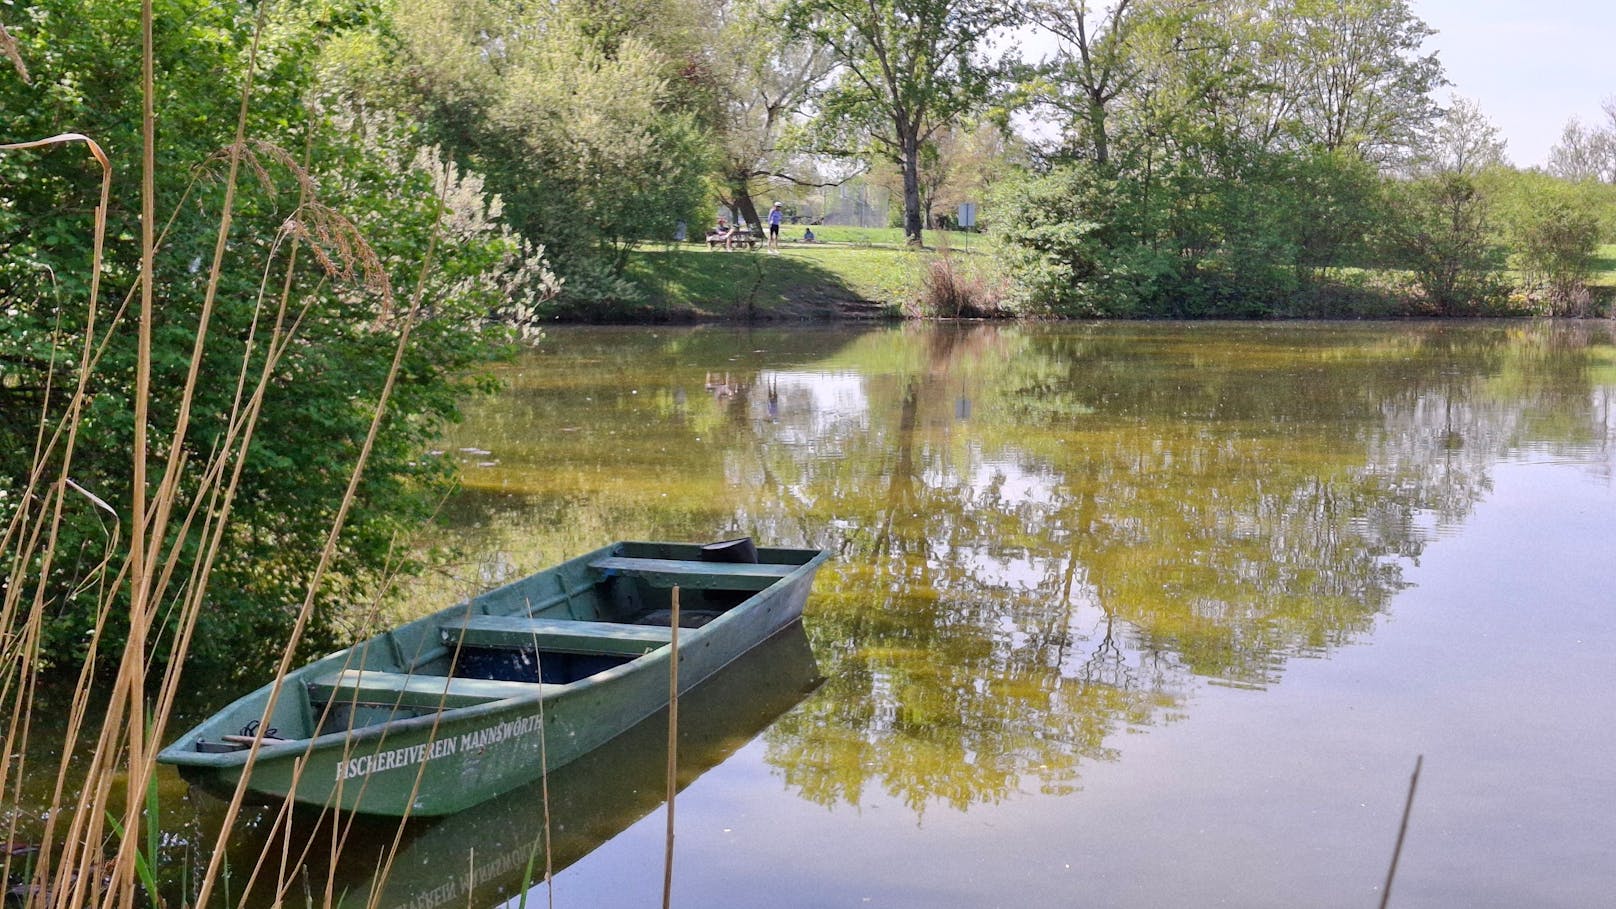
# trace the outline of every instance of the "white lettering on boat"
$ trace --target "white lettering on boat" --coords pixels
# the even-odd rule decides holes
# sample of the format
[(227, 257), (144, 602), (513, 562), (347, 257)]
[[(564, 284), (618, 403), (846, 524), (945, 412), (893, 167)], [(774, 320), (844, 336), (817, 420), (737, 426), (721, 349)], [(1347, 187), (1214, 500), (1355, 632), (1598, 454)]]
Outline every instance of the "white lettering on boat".
[(360, 776), (414, 765), (429, 760), (456, 753), (458, 745), (454, 739), (450, 738), (413, 746), (408, 746), (353, 758), (338, 764), (336, 772), (338, 782)]
[(541, 715), (536, 714), (500, 722), (494, 725), (462, 734), (457, 738), (451, 737), (420, 745), (407, 746), (352, 758), (337, 765), (336, 777), (339, 782), (371, 774), (412, 766), (430, 760), (474, 749), (480, 749), (512, 739), (532, 734), (540, 728)]
[(459, 748), (463, 751), (499, 743), (511, 738), (529, 735), (538, 729), (541, 717), (536, 714), (507, 721), (503, 721), (496, 725), (460, 735)]

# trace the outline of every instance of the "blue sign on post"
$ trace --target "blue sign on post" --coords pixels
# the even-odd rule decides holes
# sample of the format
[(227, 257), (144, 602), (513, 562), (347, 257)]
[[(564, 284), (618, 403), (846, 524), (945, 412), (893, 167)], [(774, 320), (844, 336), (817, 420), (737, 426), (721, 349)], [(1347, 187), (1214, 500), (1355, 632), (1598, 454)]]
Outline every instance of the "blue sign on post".
[(971, 202), (964, 202), (959, 205), (958, 212), (958, 226), (963, 229), (967, 229), (974, 228), (976, 221), (977, 203)]

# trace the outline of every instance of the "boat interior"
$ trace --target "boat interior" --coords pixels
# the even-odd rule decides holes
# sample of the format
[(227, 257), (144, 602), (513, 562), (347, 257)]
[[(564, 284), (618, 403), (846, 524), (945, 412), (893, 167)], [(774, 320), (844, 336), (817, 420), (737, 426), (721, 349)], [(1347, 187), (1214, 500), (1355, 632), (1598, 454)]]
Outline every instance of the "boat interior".
[[(792, 572), (800, 561), (757, 561), (756, 550), (720, 555), (750, 561), (715, 561), (698, 545), (624, 543), (518, 581), (380, 635), (315, 663), (297, 674), (306, 697), (293, 697), (295, 715), (278, 716), (281, 739), (340, 732), (502, 699), (544, 693), (547, 687), (568, 685), (638, 659), (671, 643), (672, 589), (679, 589), (679, 627), (700, 628)], [(206, 750), (232, 750), (251, 737), (237, 734), (197, 746)]]

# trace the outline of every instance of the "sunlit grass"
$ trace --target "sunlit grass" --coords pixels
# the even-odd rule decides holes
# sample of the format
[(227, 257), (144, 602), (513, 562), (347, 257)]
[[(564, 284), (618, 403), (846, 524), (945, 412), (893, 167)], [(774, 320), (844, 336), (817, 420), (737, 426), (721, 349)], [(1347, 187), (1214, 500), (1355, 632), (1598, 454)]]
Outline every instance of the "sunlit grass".
[(1590, 282), (1590, 286), (1607, 287), (1616, 287), (1616, 244), (1606, 244), (1599, 247), (1594, 264), (1594, 276)]
[(647, 291), (655, 305), (669, 318), (718, 319), (786, 318), (829, 318), (843, 315), (849, 306), (858, 306), (861, 315), (871, 315), (870, 305), (892, 317), (911, 311), (922, 295), (925, 269), (945, 244), (952, 256), (987, 259), (981, 235), (928, 233), (928, 250), (918, 251), (905, 247), (901, 230), (890, 228), (815, 227), (815, 242), (803, 241), (804, 225), (784, 227), (779, 249), (710, 249), (701, 241), (673, 246), (648, 246), (633, 253), (626, 274)]

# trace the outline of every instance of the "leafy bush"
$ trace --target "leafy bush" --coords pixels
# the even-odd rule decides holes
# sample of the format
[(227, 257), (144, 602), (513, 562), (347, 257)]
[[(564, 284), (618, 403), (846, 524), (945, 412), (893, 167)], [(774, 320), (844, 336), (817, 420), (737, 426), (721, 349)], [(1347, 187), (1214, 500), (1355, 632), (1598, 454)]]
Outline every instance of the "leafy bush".
[(1499, 210), (1500, 233), (1510, 252), (1510, 265), (1518, 271), (1526, 294), (1540, 299), (1550, 315), (1579, 315), (1587, 313), (1590, 301), (1587, 285), (1592, 276), (1601, 239), (1605, 234), (1600, 215), (1612, 202), (1612, 188), (1595, 183), (1573, 183), (1540, 173), (1506, 171), (1489, 174), (1486, 182)]
[(996, 213), (989, 227), (1003, 245), (1003, 256), (1018, 285), (1013, 304), (1018, 311), (1070, 317), (1121, 317), (1137, 315), (1158, 292), (1160, 282), (1173, 273), (1172, 256), (1151, 247), (1134, 228), (1137, 214), (1127, 200), (1128, 186), (1084, 163), (1060, 165), (1044, 175), (1028, 175), (1003, 181), (991, 208)]
[(1437, 315), (1474, 315), (1497, 310), (1506, 298), (1508, 287), (1501, 274), (1505, 252), (1493, 239), (1486, 202), (1471, 177), (1453, 173), (1417, 181), (1389, 183), (1388, 191), (1395, 204), (1390, 205), (1384, 234), (1389, 260), (1409, 270), (1425, 302)]
[[(423, 454), (466, 392), (483, 386), (467, 370), (501, 353), (506, 335), (485, 320), (502, 290), (486, 277), (490, 265), (508, 260), (541, 288), (546, 280), (541, 261), (486, 224), (444, 222), (445, 175), (412, 165), (413, 154), (388, 150), (400, 135), (377, 124), (342, 123), (308, 110), (308, 72), (328, 23), (294, 22), (265, 35), (244, 146), (233, 139), (252, 28), (252, 7), (195, 0), (157, 0), (159, 115), (156, 191), (163, 235), (155, 260), (150, 393), (151, 485), (176, 495), (163, 551), (172, 553), (167, 610), (183, 586), (206, 584), (207, 598), (192, 653), (228, 671), (246, 671), (280, 651), (377, 410), (402, 329), (411, 329), (399, 374), (304, 646), (321, 649), (340, 634), (341, 605), (367, 599), (396, 563), (396, 542), (422, 519), (453, 468)], [(25, 138), (83, 131), (110, 150), (117, 174), (110, 208), (103, 299), (88, 299), (96, 169), (78, 149), (1, 155), (0, 244), (12, 251), (0, 266), (0, 410), (0, 487), (40, 491), (33, 478), (67, 470), (80, 494), (69, 495), (41, 593), (44, 663), (70, 664), (92, 653), (116, 656), (129, 614), (127, 601), (98, 629), (98, 613), (113, 586), (132, 511), (138, 347), (133, 314), (113, 315), (134, 284), (139, 262), (139, 119), (128, 114), (140, 97), (138, 20), (124, 3), (40, 0), (14, 29), (33, 79), (0, 78), (5, 135)], [(232, 159), (241, 161), (228, 244), (216, 275), (211, 268)], [(35, 446), (58, 427), (75, 426), (68, 393), (81, 377), (87, 393), (73, 448)], [(435, 234), (439, 268), (428, 281), (422, 315), (411, 322), (409, 295)], [(216, 559), (199, 539), (230, 503)], [(0, 503), (0, 524), (44, 500), (20, 495)], [(7, 584), (46, 570), (42, 549)], [(87, 344), (99, 358), (82, 377), (74, 362)], [(172, 484), (157, 484), (170, 454), (181, 469)], [(183, 393), (194, 366), (200, 378), (189, 401)], [(175, 611), (168, 610), (164, 635), (175, 633)], [(249, 442), (242, 422), (257, 410)], [(238, 469), (234, 496), (220, 496)]]

